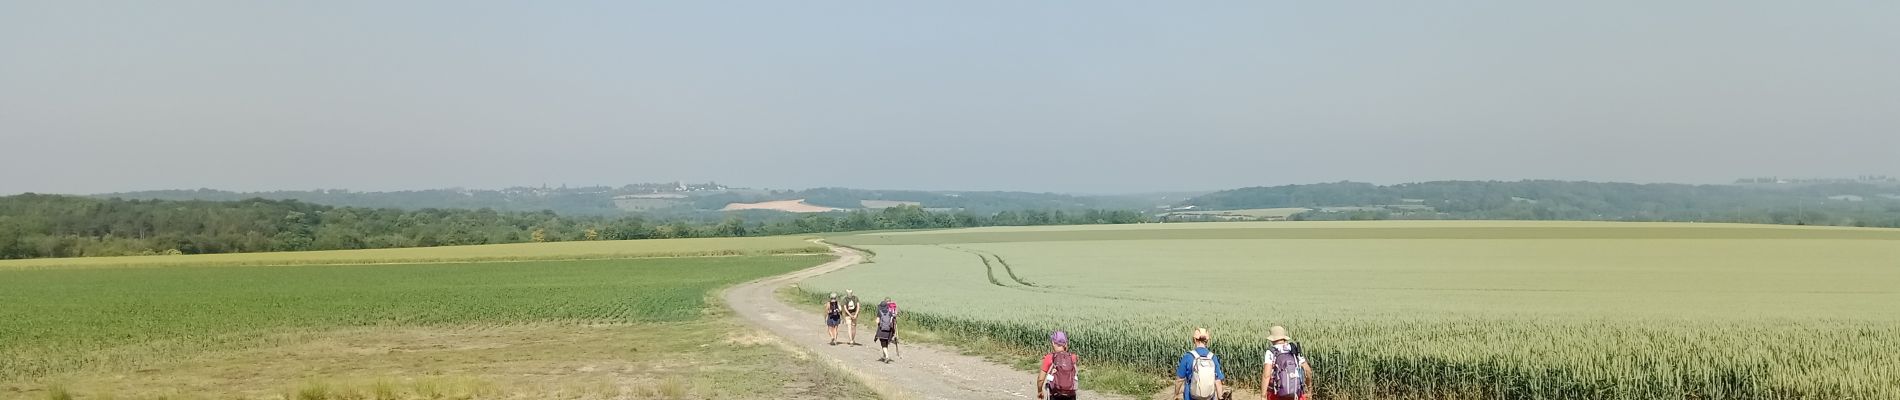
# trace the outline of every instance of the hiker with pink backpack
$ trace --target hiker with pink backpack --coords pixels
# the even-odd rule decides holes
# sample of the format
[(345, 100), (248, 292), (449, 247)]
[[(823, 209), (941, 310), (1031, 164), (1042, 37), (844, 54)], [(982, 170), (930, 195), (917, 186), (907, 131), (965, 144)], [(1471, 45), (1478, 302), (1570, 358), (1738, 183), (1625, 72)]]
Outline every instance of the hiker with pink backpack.
[(1272, 343), (1265, 355), (1262, 378), (1263, 400), (1309, 400), (1310, 396), (1313, 372), (1305, 357), (1301, 356), (1299, 345), (1291, 341), (1286, 328), (1279, 326), (1271, 326), (1267, 340)]
[(1051, 334), (1052, 352), (1045, 354), (1042, 359), (1040, 372), (1037, 376), (1037, 399), (1045, 399), (1044, 392), (1047, 391), (1047, 398), (1051, 400), (1073, 400), (1077, 398), (1077, 374), (1079, 357), (1069, 351), (1069, 342), (1066, 332), (1058, 330)]
[[(892, 347), (897, 343), (896, 324), (899, 311), (896, 303), (887, 297), (878, 305), (878, 317), (875, 338), (879, 343), (881, 356), (878, 361), (888, 363), (895, 361), (891, 356)], [(897, 354), (901, 357), (901, 348)]]

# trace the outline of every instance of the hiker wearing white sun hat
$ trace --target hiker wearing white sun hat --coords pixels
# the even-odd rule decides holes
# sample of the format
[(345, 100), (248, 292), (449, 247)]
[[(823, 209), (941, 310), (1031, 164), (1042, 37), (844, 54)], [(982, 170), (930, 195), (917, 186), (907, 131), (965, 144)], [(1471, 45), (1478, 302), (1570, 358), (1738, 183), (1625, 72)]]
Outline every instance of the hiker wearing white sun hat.
[(1305, 357), (1301, 353), (1299, 344), (1292, 342), (1287, 329), (1281, 326), (1272, 326), (1266, 338), (1272, 344), (1265, 353), (1262, 378), (1263, 385), (1262, 390), (1264, 400), (1310, 400), (1311, 387), (1313, 372)]

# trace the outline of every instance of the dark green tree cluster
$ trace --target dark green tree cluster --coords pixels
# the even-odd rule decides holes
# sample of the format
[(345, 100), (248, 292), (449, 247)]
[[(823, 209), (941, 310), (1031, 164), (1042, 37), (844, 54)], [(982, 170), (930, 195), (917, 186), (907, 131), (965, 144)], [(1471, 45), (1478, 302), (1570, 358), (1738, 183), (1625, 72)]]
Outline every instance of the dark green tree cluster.
[[(277, 191), (244, 193), (209, 189), (148, 191), (101, 194), (88, 197), (186, 201), (190, 200), (235, 201), (256, 198), (287, 200), (342, 207), (421, 209), (428, 208), (457, 209), (489, 209), (526, 212), (550, 210), (565, 216), (618, 216), (628, 213), (616, 207), (614, 196), (670, 192), (677, 187), (672, 183), (627, 185), (620, 187), (601, 186), (544, 188), (516, 187), (501, 189), (445, 189), (368, 192), (341, 190)], [(1042, 210), (1084, 211), (1088, 209), (1148, 208), (1156, 204), (1127, 205), (1109, 197), (1019, 192), (945, 192), (835, 188), (769, 191), (726, 188), (715, 183), (687, 185), (685, 206), (660, 211), (672, 216), (720, 209), (731, 203), (748, 203), (779, 200), (804, 199), (811, 204), (844, 209), (862, 208), (860, 200), (882, 200), (918, 202), (929, 208), (958, 210), (984, 214), (1006, 211)]]
[(1290, 219), (1319, 220), (1388, 219), (1478, 219), (1731, 222), (1750, 223), (1886, 227), (1900, 227), (1900, 186), (1850, 183), (1809, 185), (1768, 188), (1725, 185), (1645, 184), (1534, 180), (1510, 182), (1492, 181), (1442, 181), (1383, 186), (1351, 182), (1236, 189), (1199, 196), (1182, 204), (1206, 210), (1300, 207), (1320, 209), (1344, 207), (1349, 209), (1331, 212), (1319, 211), (1297, 214)]
[(421, 209), (425, 208), (472, 209), (487, 208), (504, 211), (529, 211), (552, 210), (563, 215), (613, 215), (623, 213), (614, 204), (612, 198), (620, 190), (606, 187), (556, 188), (537, 188), (516, 187), (496, 190), (436, 189), (380, 192), (364, 192), (340, 190), (277, 191), (246, 193), (207, 189), (185, 190), (162, 190), (103, 194), (89, 197), (186, 201), (190, 200), (235, 201), (257, 198), (280, 200), (294, 200), (316, 204), (345, 207)]
[(1016, 211), (987, 215), (928, 211), (915, 206), (802, 215), (765, 211), (688, 216), (665, 220), (649, 220), (641, 216), (563, 216), (550, 211), (505, 212), (488, 209), (420, 209), (333, 207), (290, 200), (184, 201), (101, 199), (70, 196), (25, 194), (0, 198), (0, 259), (158, 254), (189, 254), (414, 247), (553, 241), (750, 236), (883, 229), (906, 229), (1014, 225), (1132, 223), (1145, 221), (1144, 215), (1131, 211), (1076, 211), (1046, 210)]

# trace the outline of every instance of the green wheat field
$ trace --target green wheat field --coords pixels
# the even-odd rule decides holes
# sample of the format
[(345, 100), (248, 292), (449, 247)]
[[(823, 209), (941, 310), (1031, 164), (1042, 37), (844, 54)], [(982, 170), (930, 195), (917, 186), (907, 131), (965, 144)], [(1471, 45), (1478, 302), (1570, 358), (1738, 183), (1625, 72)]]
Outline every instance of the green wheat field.
[(986, 335), (1031, 348), (1044, 348), (1049, 329), (1066, 329), (1084, 357), (1167, 375), (1188, 344), (1188, 332), (1196, 326), (1210, 326), (1230, 377), (1249, 384), (1258, 379), (1268, 326), (1287, 325), (1319, 371), (1317, 399), (1900, 399), (1900, 276), (1900, 230), (1705, 224), (1532, 222), (1391, 222), (1279, 223), (1268, 222), (969, 229), (837, 235), (829, 240), (874, 252), (873, 263), (816, 278), (803, 287), (818, 292), (855, 288), (863, 294), (898, 298), (914, 323), (936, 330)]

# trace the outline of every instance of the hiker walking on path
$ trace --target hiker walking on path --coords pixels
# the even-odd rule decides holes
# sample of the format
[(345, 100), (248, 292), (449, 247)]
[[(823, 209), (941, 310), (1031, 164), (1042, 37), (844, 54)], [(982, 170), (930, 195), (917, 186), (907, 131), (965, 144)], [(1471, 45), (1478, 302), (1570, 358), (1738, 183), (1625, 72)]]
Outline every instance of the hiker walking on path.
[(891, 354), (891, 347), (896, 341), (895, 327), (898, 314), (897, 305), (887, 297), (878, 305), (878, 322), (875, 338), (880, 346), (881, 357), (879, 361), (888, 363), (892, 361)]
[(838, 328), (841, 316), (841, 310), (839, 300), (836, 292), (831, 292), (829, 298), (826, 303), (826, 321), (829, 338), (829, 345), (837, 345)]
[(1219, 398), (1224, 389), (1225, 376), (1219, 357), (1213, 354), (1208, 347), (1211, 337), (1206, 328), (1197, 328), (1192, 335), (1192, 340), (1195, 347), (1182, 356), (1176, 370), (1176, 386), (1184, 400), (1211, 400)]
[(1263, 400), (1305, 400), (1310, 399), (1313, 372), (1305, 357), (1301, 356), (1300, 345), (1292, 342), (1283, 326), (1271, 326), (1267, 340), (1272, 343), (1265, 355), (1262, 379)]
[(1045, 354), (1042, 359), (1040, 372), (1037, 376), (1037, 399), (1044, 399), (1044, 391), (1047, 390), (1047, 398), (1051, 400), (1073, 400), (1077, 398), (1077, 372), (1080, 358), (1068, 350), (1069, 341), (1065, 331), (1055, 331), (1051, 336), (1052, 352)]
[(860, 307), (860, 303), (859, 298), (855, 295), (853, 290), (847, 289), (846, 294), (842, 301), (844, 313), (844, 322), (849, 333), (849, 344), (856, 345), (860, 344), (856, 338), (858, 318)]

